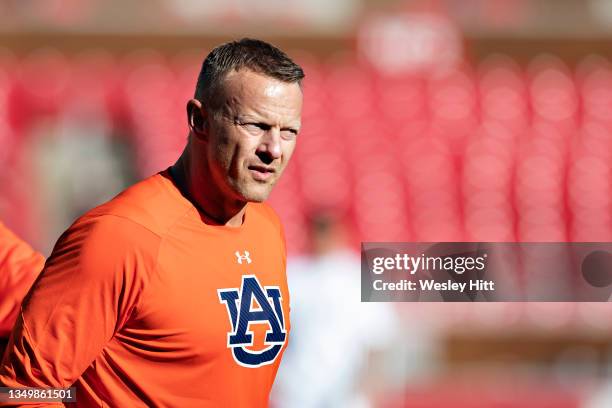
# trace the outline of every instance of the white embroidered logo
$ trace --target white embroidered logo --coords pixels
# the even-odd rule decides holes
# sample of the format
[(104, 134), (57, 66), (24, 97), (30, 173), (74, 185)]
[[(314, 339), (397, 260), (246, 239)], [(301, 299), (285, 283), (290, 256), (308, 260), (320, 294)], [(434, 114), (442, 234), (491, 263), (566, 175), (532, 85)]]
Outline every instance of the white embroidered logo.
[(244, 255), (241, 255), (239, 251), (236, 251), (235, 254), (236, 255), (238, 264), (243, 264), (243, 261), (246, 261), (247, 265), (248, 264), (252, 263), (252, 260), (250, 258), (250, 254), (248, 251), (244, 251)]

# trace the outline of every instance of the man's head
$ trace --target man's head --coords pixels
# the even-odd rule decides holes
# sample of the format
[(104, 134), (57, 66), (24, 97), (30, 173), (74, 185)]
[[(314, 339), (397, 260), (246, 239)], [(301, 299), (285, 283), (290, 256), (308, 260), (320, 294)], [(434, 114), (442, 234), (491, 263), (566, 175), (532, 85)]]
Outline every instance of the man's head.
[(347, 248), (349, 244), (348, 239), (348, 231), (344, 218), (341, 214), (334, 210), (321, 208), (317, 210), (312, 211), (307, 217), (312, 255), (317, 256), (324, 256), (337, 251), (341, 251)]
[(188, 102), (188, 115), (191, 134), (189, 144), (192, 163), (202, 174), (196, 175), (212, 183), (213, 193), (234, 201), (262, 201), (266, 199), (283, 171), (294, 150), (297, 134), (300, 128), (302, 100), (301, 81), (304, 76), (302, 69), (281, 51), (269, 44), (258, 40), (244, 39), (218, 46), (205, 59), (199, 76), (194, 99)]

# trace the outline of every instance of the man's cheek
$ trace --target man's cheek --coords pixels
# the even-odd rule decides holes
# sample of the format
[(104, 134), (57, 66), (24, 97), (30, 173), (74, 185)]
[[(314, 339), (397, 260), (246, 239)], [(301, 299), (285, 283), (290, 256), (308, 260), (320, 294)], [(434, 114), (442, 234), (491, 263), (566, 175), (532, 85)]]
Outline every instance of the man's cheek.
[(287, 142), (288, 144), (284, 146), (282, 156), (283, 157), (282, 164), (284, 166), (286, 166), (287, 162), (290, 160), (293, 155), (295, 148), (295, 142)]

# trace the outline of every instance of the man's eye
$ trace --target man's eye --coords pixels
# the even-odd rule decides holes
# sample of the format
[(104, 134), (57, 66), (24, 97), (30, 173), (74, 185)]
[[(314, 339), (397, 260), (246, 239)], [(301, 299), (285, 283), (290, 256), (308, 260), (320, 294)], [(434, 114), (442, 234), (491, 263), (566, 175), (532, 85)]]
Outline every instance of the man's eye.
[(269, 126), (259, 123), (245, 123), (241, 125), (246, 129), (244, 130), (246, 130), (252, 133), (259, 133), (263, 131), (269, 130)]
[(291, 139), (296, 137), (298, 133), (297, 130), (293, 129), (284, 129), (282, 130), (281, 131), (281, 136), (286, 139)]

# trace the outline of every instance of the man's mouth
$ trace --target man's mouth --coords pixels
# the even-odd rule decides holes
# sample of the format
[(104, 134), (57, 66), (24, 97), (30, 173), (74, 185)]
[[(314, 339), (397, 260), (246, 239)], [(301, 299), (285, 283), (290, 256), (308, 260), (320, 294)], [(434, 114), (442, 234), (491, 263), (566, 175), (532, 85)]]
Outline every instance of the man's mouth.
[(248, 167), (248, 168), (253, 178), (258, 181), (267, 181), (272, 178), (276, 170), (271, 167), (262, 166), (258, 165), (252, 165)]

